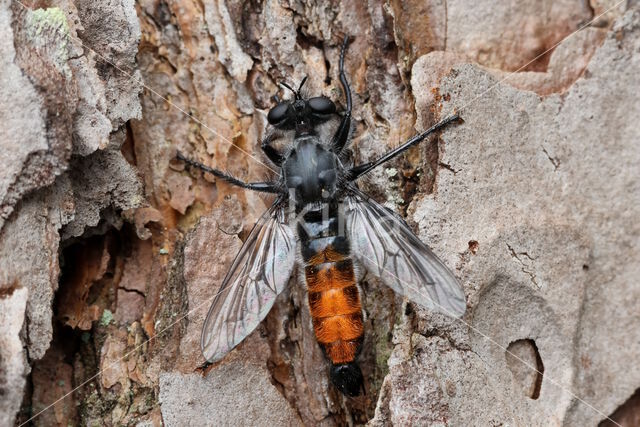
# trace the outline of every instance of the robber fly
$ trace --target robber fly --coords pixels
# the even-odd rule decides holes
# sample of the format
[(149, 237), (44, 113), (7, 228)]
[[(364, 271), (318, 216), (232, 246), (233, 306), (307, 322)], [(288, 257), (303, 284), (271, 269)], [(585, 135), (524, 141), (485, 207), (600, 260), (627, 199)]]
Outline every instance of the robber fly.
[[(371, 199), (357, 188), (355, 180), (422, 141), (429, 135), (459, 118), (454, 114), (374, 161), (352, 166), (350, 150), (345, 149), (350, 139), (352, 103), (350, 88), (344, 72), (345, 39), (340, 53), (339, 76), (346, 98), (346, 111), (340, 116), (333, 101), (323, 96), (305, 98), (300, 92), (306, 77), (297, 90), (283, 83), (294, 95), (292, 100), (280, 100), (267, 114), (270, 129), (262, 144), (263, 153), (281, 170), (278, 179), (266, 182), (246, 183), (219, 170), (208, 167), (178, 154), (178, 158), (223, 180), (246, 189), (277, 194), (276, 200), (254, 226), (224, 279), (205, 320), (201, 341), (203, 355), (210, 363), (220, 360), (254, 330), (265, 317), (289, 281), (296, 265), (306, 287), (315, 336), (330, 364), (330, 379), (337, 389), (349, 396), (358, 396), (364, 389), (362, 373), (355, 360), (362, 347), (364, 333), (362, 304), (358, 284), (363, 269), (403, 296), (424, 307), (458, 317), (466, 311), (464, 291), (450, 270), (420, 241), (399, 216)], [(326, 135), (325, 127), (330, 123), (334, 124), (332, 134)], [(283, 148), (275, 146), (278, 139), (287, 141)]]

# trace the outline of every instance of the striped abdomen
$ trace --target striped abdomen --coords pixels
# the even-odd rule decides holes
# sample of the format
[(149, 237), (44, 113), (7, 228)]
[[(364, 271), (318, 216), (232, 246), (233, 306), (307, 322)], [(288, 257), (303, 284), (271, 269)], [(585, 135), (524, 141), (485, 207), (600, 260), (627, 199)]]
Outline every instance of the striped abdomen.
[(353, 362), (360, 350), (364, 334), (362, 308), (353, 263), (349, 251), (349, 243), (343, 233), (338, 233), (338, 214), (330, 210), (327, 218), (323, 221), (318, 210), (305, 215), (306, 227), (299, 225), (298, 230), (301, 242), (301, 250), (304, 263), (304, 271), (308, 294), (309, 305), (316, 337), (328, 359), (335, 365), (341, 365)]
[(308, 300), (316, 338), (333, 364), (341, 364), (353, 361), (360, 349), (363, 333), (363, 321), (362, 310), (353, 267), (351, 259), (336, 251), (329, 243), (326, 248), (308, 261), (305, 266), (305, 277), (308, 289)]

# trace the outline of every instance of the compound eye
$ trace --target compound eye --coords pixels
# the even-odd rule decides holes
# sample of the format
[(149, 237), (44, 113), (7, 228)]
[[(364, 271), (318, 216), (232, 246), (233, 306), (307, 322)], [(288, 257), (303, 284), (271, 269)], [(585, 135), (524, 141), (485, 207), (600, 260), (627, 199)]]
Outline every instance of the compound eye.
[(278, 124), (285, 118), (287, 113), (289, 109), (289, 102), (281, 102), (276, 106), (269, 111), (267, 117), (268, 122), (272, 125)]
[(323, 96), (311, 98), (307, 101), (309, 106), (314, 113), (321, 114), (331, 114), (336, 112), (336, 107), (334, 103), (328, 98)]

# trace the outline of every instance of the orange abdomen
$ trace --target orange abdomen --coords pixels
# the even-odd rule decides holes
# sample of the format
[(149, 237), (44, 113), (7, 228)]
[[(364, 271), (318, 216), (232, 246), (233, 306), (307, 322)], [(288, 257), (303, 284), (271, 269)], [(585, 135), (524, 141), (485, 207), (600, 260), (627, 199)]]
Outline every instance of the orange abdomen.
[(347, 254), (341, 253), (329, 244), (305, 262), (305, 277), (308, 290), (309, 305), (316, 337), (328, 357), (334, 365), (353, 362), (360, 349), (364, 332), (361, 302), (352, 261)]

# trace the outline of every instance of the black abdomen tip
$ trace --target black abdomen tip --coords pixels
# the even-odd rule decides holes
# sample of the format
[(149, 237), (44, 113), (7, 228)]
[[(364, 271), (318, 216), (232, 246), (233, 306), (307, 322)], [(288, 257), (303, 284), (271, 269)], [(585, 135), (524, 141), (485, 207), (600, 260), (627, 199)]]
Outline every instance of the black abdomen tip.
[(363, 376), (359, 366), (354, 362), (344, 363), (346, 364), (331, 365), (330, 378), (335, 387), (344, 394), (353, 397), (360, 395), (360, 391), (364, 391)]

